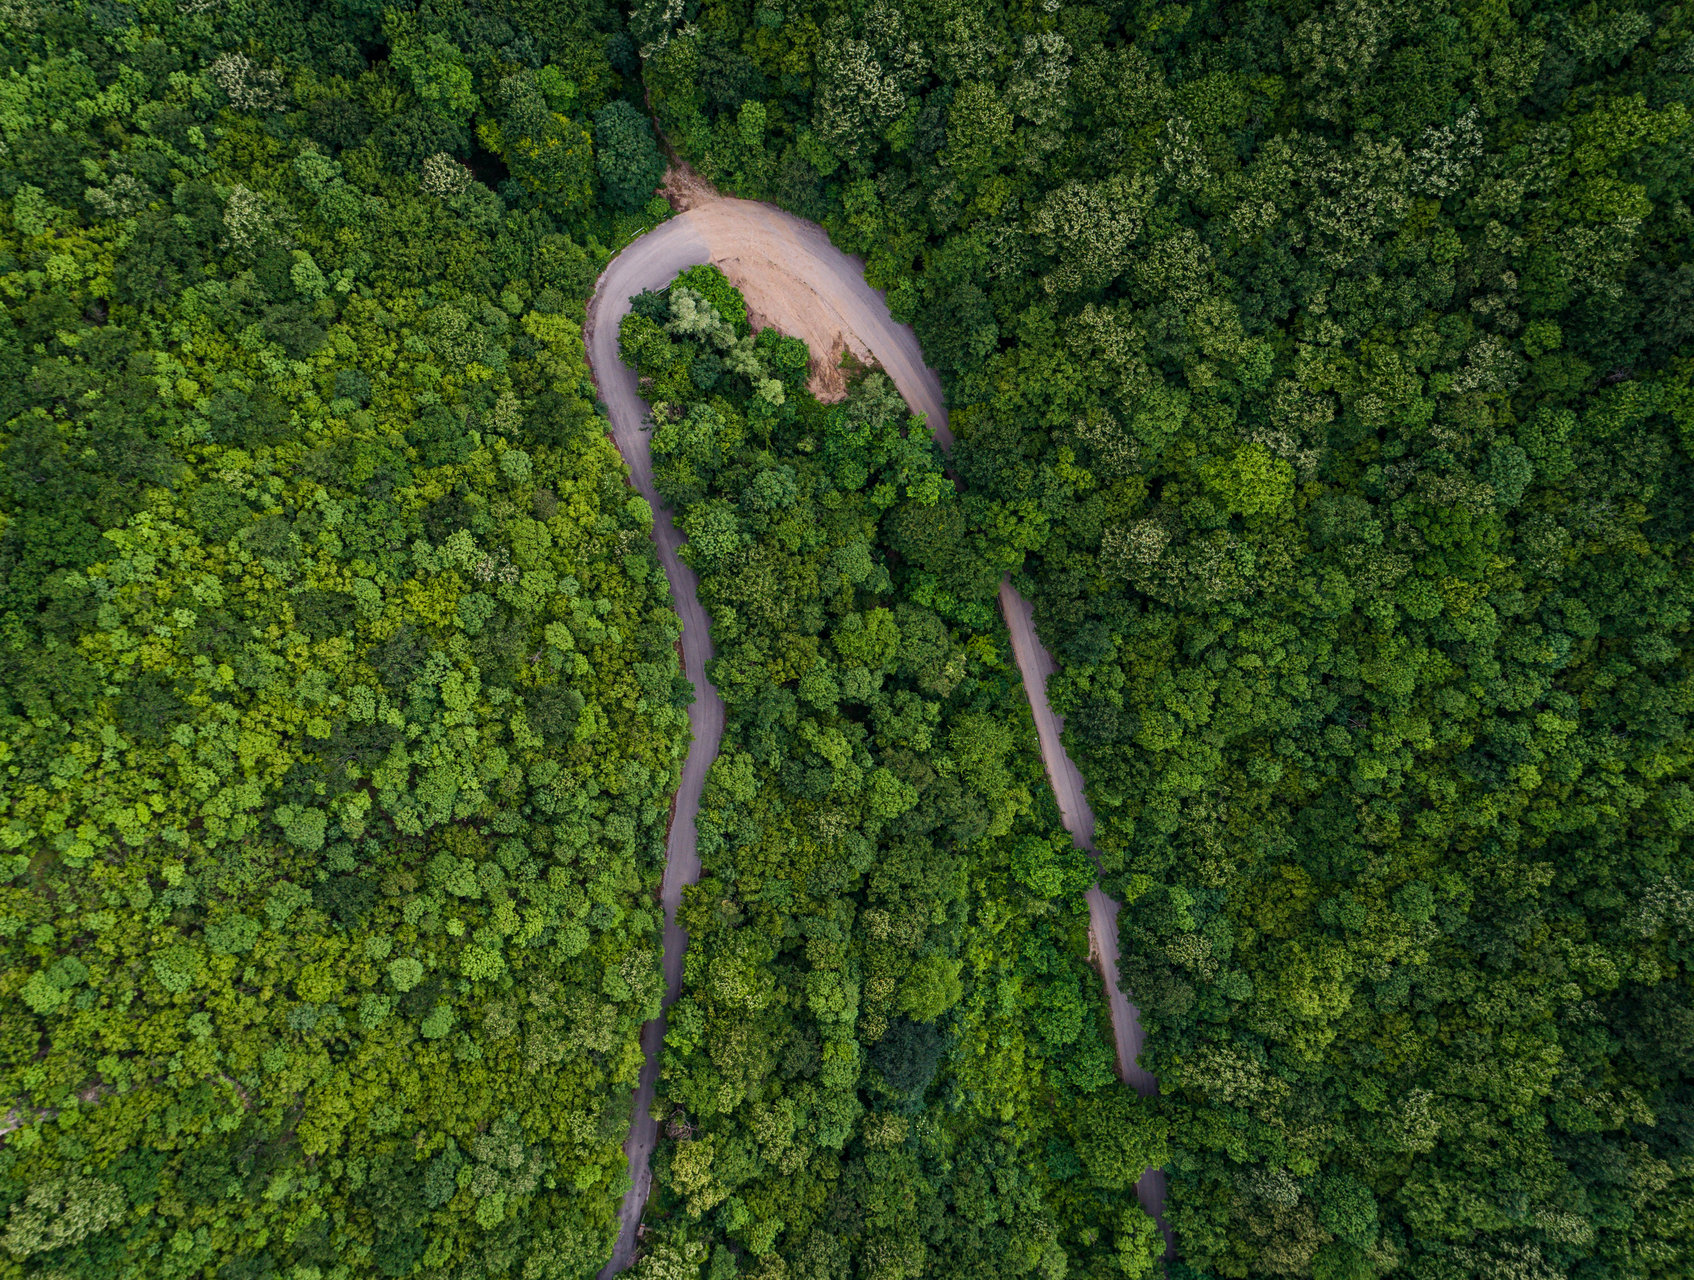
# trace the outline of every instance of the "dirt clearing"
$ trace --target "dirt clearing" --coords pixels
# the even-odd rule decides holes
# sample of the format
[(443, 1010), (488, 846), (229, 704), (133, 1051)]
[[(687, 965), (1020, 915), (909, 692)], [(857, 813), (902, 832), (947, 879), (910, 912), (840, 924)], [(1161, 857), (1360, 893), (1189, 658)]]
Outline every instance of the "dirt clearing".
[[(875, 362), (866, 343), (824, 297), (773, 259), (747, 245), (734, 246), (740, 251), (724, 255), (719, 238), (712, 236), (713, 262), (746, 297), (750, 325), (757, 331), (768, 327), (805, 341), (812, 354), (808, 387), (823, 402), (843, 400), (847, 389), (843, 357), (849, 354), (862, 365)], [(709, 207), (696, 209), (701, 213), (710, 213)]]
[(812, 258), (786, 236), (781, 213), (771, 206), (756, 206), (770, 211), (771, 219), (749, 218), (749, 202), (726, 198), (686, 164), (676, 164), (670, 170), (660, 191), (679, 214), (684, 213), (708, 247), (711, 260), (744, 295), (753, 330), (771, 329), (805, 341), (812, 354), (808, 387), (821, 401), (834, 402), (846, 397), (848, 369), (843, 368), (844, 357), (867, 367), (877, 364), (867, 343), (838, 307), (795, 272), (812, 267)]

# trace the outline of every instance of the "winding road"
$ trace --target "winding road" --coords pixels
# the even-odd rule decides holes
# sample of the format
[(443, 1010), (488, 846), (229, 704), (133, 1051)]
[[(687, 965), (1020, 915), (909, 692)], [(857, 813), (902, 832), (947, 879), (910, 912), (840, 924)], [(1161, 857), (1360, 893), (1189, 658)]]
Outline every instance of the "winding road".
[[(712, 652), (708, 619), (695, 594), (699, 579), (678, 557), (682, 536), (654, 490), (645, 406), (634, 373), (619, 357), (618, 329), (633, 294), (666, 286), (682, 269), (714, 262), (746, 295), (750, 310), (764, 323), (807, 340), (815, 354), (848, 348), (879, 363), (913, 411), (924, 416), (943, 450), (952, 445), (939, 379), (925, 364), (913, 330), (892, 320), (884, 296), (866, 284), (862, 261), (833, 247), (822, 228), (764, 204), (736, 199), (708, 199), (635, 240), (608, 265), (588, 306), (585, 340), (588, 359), (610, 419), (612, 435), (636, 487), (654, 509), (654, 541), (680, 617), (684, 672), (698, 695), (689, 712), (694, 737), (678, 787), (663, 880), (665, 1009), (680, 995), (687, 936), (676, 921), (682, 890), (699, 878), (695, 823), (706, 772), (718, 751), (724, 724), (724, 704), (704, 676)], [(999, 597), (1037, 728), (1041, 750), (1066, 828), (1077, 845), (1093, 853), (1094, 818), (1085, 800), (1081, 777), (1061, 745), (1062, 720), (1052, 712), (1044, 691), (1055, 662), (1036, 637), (1031, 606), (1005, 581)], [(666, 1022), (664, 1012), (641, 1030), (644, 1058), (625, 1147), (632, 1183), (620, 1207), (618, 1241), (600, 1280), (606, 1280), (634, 1263), (639, 1223), (648, 1197), (657, 1125), (651, 1112)], [(1137, 1013), (1118, 983), (1117, 905), (1095, 885), (1088, 893), (1092, 942), (1107, 994), (1120, 1076), (1141, 1095), (1157, 1093), (1157, 1082), (1136, 1060), (1144, 1040)], [(1138, 1185), (1139, 1202), (1162, 1223), (1164, 1171), (1148, 1170)]]

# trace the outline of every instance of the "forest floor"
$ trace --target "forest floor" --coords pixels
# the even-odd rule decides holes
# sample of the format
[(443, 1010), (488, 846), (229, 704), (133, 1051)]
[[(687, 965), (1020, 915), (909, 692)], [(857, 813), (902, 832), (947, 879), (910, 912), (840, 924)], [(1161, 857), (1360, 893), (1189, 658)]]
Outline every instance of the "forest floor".
[[(925, 365), (914, 332), (892, 320), (884, 296), (865, 282), (862, 262), (831, 245), (823, 229), (766, 204), (724, 197), (685, 165), (675, 165), (661, 190), (679, 214), (627, 246), (605, 269), (589, 305), (584, 337), (590, 366), (610, 418), (613, 436), (637, 488), (655, 510), (654, 538), (682, 625), (683, 669), (698, 695), (689, 713), (694, 737), (679, 783), (663, 881), (665, 1008), (679, 995), (687, 936), (675, 919), (683, 888), (699, 879), (695, 823), (706, 772), (717, 752), (724, 721), (724, 705), (703, 675), (711, 650), (708, 619), (696, 596), (697, 577), (677, 556), (683, 538), (654, 490), (645, 406), (633, 371), (620, 360), (617, 331), (634, 293), (663, 288), (688, 266), (711, 262), (745, 295), (752, 324), (804, 339), (814, 354), (810, 388), (823, 400), (845, 395), (844, 356), (883, 369), (912, 410), (922, 416), (944, 450), (952, 445), (939, 377)], [(1043, 757), (1067, 829), (1079, 846), (1092, 852), (1093, 816), (1084, 798), (1080, 776), (1061, 744), (1062, 722), (1046, 703), (1045, 687), (1055, 662), (1035, 635), (1030, 605), (1006, 582), (1000, 592), (1017, 662), (1034, 712)], [(657, 1139), (657, 1123), (651, 1114), (665, 1023), (663, 1014), (643, 1028), (644, 1061), (625, 1148), (632, 1184), (620, 1208), (620, 1236), (601, 1280), (628, 1268), (635, 1259), (639, 1222), (651, 1187), (650, 1157)], [(1121, 1077), (1142, 1095), (1157, 1092), (1157, 1082), (1135, 1061), (1143, 1039), (1138, 1015), (1117, 977), (1116, 905), (1095, 886), (1089, 893), (1091, 938), (1105, 987)], [(1148, 1212), (1159, 1218), (1164, 1198), (1164, 1172), (1150, 1169), (1138, 1185), (1138, 1196)]]

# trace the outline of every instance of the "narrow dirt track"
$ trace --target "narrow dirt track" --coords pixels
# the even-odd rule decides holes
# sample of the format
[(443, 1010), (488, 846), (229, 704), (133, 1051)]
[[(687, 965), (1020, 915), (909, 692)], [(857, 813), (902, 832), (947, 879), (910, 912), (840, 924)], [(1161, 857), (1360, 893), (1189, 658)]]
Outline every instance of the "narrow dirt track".
[[(700, 876), (695, 825), (705, 775), (718, 750), (724, 723), (724, 704), (705, 678), (704, 665), (712, 657), (708, 618), (697, 599), (697, 577), (677, 556), (683, 538), (654, 490), (644, 404), (634, 374), (618, 356), (618, 328), (634, 293), (663, 287), (688, 266), (713, 262), (745, 293), (751, 310), (784, 333), (804, 338), (816, 354), (839, 346), (879, 363), (913, 411), (923, 415), (943, 450), (952, 444), (939, 378), (926, 366), (913, 330), (892, 320), (884, 296), (865, 283), (862, 261), (832, 246), (822, 228), (764, 204), (729, 198), (701, 202), (627, 246), (603, 272), (588, 308), (585, 341), (589, 363), (610, 417), (613, 439), (629, 467), (634, 484), (654, 509), (654, 538), (682, 625), (684, 670), (697, 695), (689, 714), (694, 737), (679, 783), (663, 886), (665, 1008), (679, 996), (687, 935), (675, 921), (682, 890)], [(1006, 582), (999, 595), (1038, 731), (1043, 757), (1067, 828), (1077, 845), (1093, 853), (1094, 822), (1078, 772), (1061, 747), (1062, 722), (1046, 703), (1045, 688), (1055, 663), (1035, 634), (1031, 606)], [(658, 1132), (651, 1111), (665, 1027), (664, 1014), (642, 1028), (644, 1058), (625, 1150), (633, 1183), (620, 1207), (620, 1237), (600, 1280), (627, 1269), (635, 1259), (637, 1229), (651, 1187), (650, 1159)], [(1139, 1094), (1157, 1093), (1157, 1081), (1136, 1062), (1143, 1038), (1137, 1011), (1122, 991), (1117, 977), (1117, 905), (1096, 886), (1089, 890), (1090, 928), (1107, 995), (1120, 1074)], [(1162, 1224), (1164, 1172), (1149, 1169), (1137, 1186), (1140, 1202)]]
[[(1000, 590), (1000, 603), (1008, 628), (1012, 648), (1031, 706), (1045, 765), (1063, 822), (1074, 843), (1095, 857), (1094, 834), (1095, 820), (1085, 798), (1082, 776), (1062, 746), (1063, 721), (1052, 709), (1046, 694), (1047, 682), (1056, 669), (1051, 653), (1041, 644), (1035, 632), (1032, 606), (1004, 580)], [(1118, 979), (1118, 902), (1106, 896), (1097, 881), (1087, 890), (1091, 938), (1101, 969), (1113, 1032), (1120, 1077), (1141, 1096), (1158, 1094), (1157, 1079), (1137, 1061), (1145, 1039), (1137, 1008), (1131, 1004)], [(1158, 1221), (1166, 1237), (1168, 1255), (1174, 1250), (1174, 1238), (1162, 1215), (1167, 1179), (1163, 1169), (1147, 1168), (1137, 1185), (1138, 1199), (1146, 1211)]]

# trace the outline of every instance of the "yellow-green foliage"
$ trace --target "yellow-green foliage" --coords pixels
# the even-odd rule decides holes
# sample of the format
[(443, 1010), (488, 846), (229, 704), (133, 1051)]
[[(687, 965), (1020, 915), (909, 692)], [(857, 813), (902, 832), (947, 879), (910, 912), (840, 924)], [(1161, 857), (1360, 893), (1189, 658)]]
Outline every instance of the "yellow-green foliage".
[(159, 5), (122, 20), (19, 6), (5, 11), (0, 292), (10, 314), (0, 360), (0, 1096), (0, 1275), (294, 1277), (593, 1274), (609, 1249), (642, 1022), (657, 1012), (661, 989), (656, 888), (686, 719), (667, 590), (650, 549), (651, 511), (627, 486), (584, 366), (580, 304), (610, 243), (645, 223), (522, 192), (499, 196), (465, 170), (470, 120), (541, 53), (576, 133), (619, 85), (591, 13), (484, 40), (452, 14), (394, 21), (400, 75), (348, 52), (384, 39), (374, 18), (225, 28), (222, 17)]

